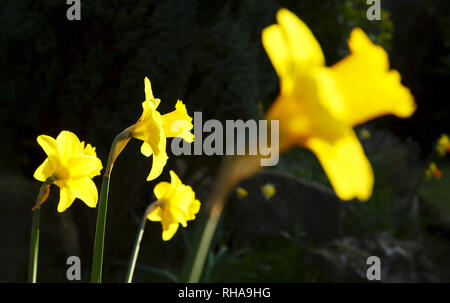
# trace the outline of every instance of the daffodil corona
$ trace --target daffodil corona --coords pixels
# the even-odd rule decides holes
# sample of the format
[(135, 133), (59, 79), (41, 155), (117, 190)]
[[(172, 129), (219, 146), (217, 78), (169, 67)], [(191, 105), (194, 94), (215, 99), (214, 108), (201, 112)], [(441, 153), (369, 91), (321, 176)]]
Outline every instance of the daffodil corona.
[(154, 189), (154, 193), (158, 201), (147, 217), (151, 221), (160, 221), (163, 229), (162, 235), (162, 239), (166, 241), (170, 240), (176, 232), (180, 223), (183, 227), (187, 227), (187, 221), (194, 219), (200, 208), (200, 201), (195, 198), (195, 193), (191, 187), (183, 184), (178, 177), (173, 171), (170, 171), (171, 183), (165, 182), (161, 182), (156, 185)]
[(388, 55), (382, 47), (373, 44), (360, 28), (354, 28), (348, 41), (351, 54), (330, 67), (325, 66), (325, 59), (319, 44), (310, 30), (297, 16), (285, 9), (280, 9), (277, 14), (278, 24), (272, 25), (263, 30), (262, 41), (270, 59), (280, 79), (280, 94), (267, 113), (268, 120), (280, 120), (280, 151), (286, 150), (294, 145), (300, 145), (310, 149), (318, 158), (339, 198), (346, 201), (355, 198), (366, 200), (371, 196), (374, 180), (372, 168), (352, 127), (371, 119), (388, 114), (393, 114), (399, 117), (409, 117), (415, 110), (415, 103), (409, 90), (401, 84), (400, 75), (397, 71), (389, 69)]
[(60, 189), (60, 197), (57, 212), (63, 212), (78, 198), (90, 207), (96, 207), (98, 196), (98, 192), (95, 184), (92, 180), (93, 177), (99, 175), (102, 168), (102, 164), (100, 160), (96, 155), (95, 148), (90, 145), (80, 141), (76, 135), (69, 131), (62, 131), (55, 139), (46, 135), (42, 135), (38, 136), (37, 141), (47, 155), (47, 157), (44, 161), (36, 170), (34, 174), (34, 178), (43, 182), (51, 179), (50, 183), (57, 185)]

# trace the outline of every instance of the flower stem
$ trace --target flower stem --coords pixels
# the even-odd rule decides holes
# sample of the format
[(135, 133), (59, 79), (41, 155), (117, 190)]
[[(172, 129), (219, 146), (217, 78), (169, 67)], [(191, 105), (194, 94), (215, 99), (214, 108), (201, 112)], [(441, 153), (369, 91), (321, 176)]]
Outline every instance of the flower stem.
[(103, 179), (100, 197), (99, 201), (99, 205), (95, 237), (93, 259), (91, 273), (91, 282), (100, 283), (102, 278), (103, 250), (104, 252), (104, 240), (106, 220), (107, 208), (108, 197), (110, 178), (105, 175)]
[(223, 161), (219, 170), (217, 178), (206, 205), (209, 213), (207, 221), (201, 237), (200, 242), (195, 252), (195, 256), (193, 261), (188, 280), (189, 283), (196, 283), (200, 280), (205, 262), (221, 215), (228, 195), (234, 187), (237, 184), (242, 180), (254, 174), (261, 168), (260, 163), (260, 155), (256, 156), (242, 156), (226, 157)]
[(46, 179), (41, 186), (37, 197), (35, 206), (32, 209), (33, 215), (31, 232), (30, 249), (29, 257), (28, 276), (28, 283), (36, 283), (37, 275), (38, 252), (39, 248), (39, 237), (40, 215), (40, 208), (47, 199), (49, 195), (50, 190), (50, 186), (54, 180), (53, 176)]
[(217, 216), (210, 216), (207, 221), (205, 228), (202, 235), (201, 240), (194, 261), (188, 281), (188, 283), (195, 283), (199, 282), (203, 269), (204, 264), (216, 229), (218, 222), (220, 218), (220, 214)]
[(38, 250), (39, 248), (39, 235), (40, 215), (40, 211), (41, 210), (37, 209), (33, 211), (33, 215), (31, 232), (30, 251), (29, 257), (28, 278), (28, 283), (36, 283), (37, 273)]
[(151, 212), (156, 205), (157, 202), (154, 202), (148, 206), (144, 215), (141, 221), (137, 236), (134, 245), (129, 265), (127, 273), (126, 282), (127, 283), (131, 283), (132, 281), (136, 263), (139, 251), (140, 250), (140, 246), (144, 231), (147, 219), (148, 214)]
[(107, 165), (104, 173), (99, 201), (99, 205), (97, 218), (95, 238), (94, 244), (93, 259), (91, 271), (91, 282), (96, 283), (100, 283), (102, 279), (102, 273), (105, 231), (107, 208), (110, 177), (114, 162), (130, 140), (132, 131), (134, 128), (134, 124), (117, 135), (112, 144), (108, 157)]

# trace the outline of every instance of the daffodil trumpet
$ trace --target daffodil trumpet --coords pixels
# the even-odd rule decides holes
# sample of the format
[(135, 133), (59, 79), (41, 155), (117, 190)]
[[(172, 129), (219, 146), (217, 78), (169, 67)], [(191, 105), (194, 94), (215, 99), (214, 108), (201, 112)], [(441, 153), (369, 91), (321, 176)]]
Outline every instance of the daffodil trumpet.
[(134, 244), (132, 253), (127, 273), (126, 280), (127, 283), (131, 283), (132, 281), (136, 263), (143, 235), (145, 228), (147, 217), (161, 202), (159, 200), (152, 203), (148, 206), (142, 219), (139, 228), (136, 239)]

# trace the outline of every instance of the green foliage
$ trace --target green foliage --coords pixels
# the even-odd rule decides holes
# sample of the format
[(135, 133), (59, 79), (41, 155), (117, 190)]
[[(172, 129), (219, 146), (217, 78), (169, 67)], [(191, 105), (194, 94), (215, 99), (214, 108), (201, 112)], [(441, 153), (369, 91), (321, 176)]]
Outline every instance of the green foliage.
[[(311, 263), (309, 259), (308, 253), (311, 249), (303, 238), (289, 237), (278, 237), (266, 238), (265, 241), (255, 244), (251, 246), (238, 249), (230, 249), (226, 246), (221, 246), (213, 259), (213, 264), (209, 264), (209, 270), (205, 276), (205, 281), (210, 282), (299, 282), (319, 282), (319, 274), (317, 270)], [(210, 255), (209, 260), (212, 259)]]
[(435, 220), (433, 220), (435, 223), (438, 222), (447, 228), (450, 228), (450, 194), (448, 190), (450, 187), (450, 166), (447, 161), (443, 163), (438, 164), (443, 173), (442, 177), (438, 179), (434, 178), (424, 181), (420, 189), (420, 193), (423, 198), (427, 201), (431, 209), (431, 211)]

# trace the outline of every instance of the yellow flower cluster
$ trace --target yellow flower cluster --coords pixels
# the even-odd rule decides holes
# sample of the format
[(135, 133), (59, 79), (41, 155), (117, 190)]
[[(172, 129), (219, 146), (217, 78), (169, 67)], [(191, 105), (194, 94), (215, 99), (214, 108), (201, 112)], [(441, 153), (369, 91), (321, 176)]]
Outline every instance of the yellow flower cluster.
[[(76, 135), (68, 131), (62, 131), (56, 139), (42, 134), (36, 139), (48, 157), (37, 169), (34, 174), (35, 179), (57, 185), (60, 189), (60, 200), (57, 208), (58, 212), (64, 212), (77, 197), (91, 207), (96, 207), (98, 199), (98, 192), (95, 184), (92, 180), (93, 177), (99, 175), (102, 168), (102, 163), (96, 155), (95, 148), (90, 145), (79, 141)], [(166, 141), (168, 137), (180, 137), (189, 142), (193, 142), (194, 136), (190, 131), (193, 127), (191, 118), (188, 114), (185, 106), (182, 101), (178, 100), (175, 106), (175, 110), (162, 116), (157, 110), (160, 100), (153, 96), (150, 81), (146, 76), (144, 83), (145, 87), (145, 100), (142, 104), (143, 112), (137, 123), (130, 128), (131, 132), (129, 136), (144, 141), (141, 147), (141, 153), (148, 157), (153, 155), (153, 165), (146, 181), (154, 180), (161, 174), (168, 158), (166, 151)], [(159, 201), (156, 209), (148, 215), (148, 219), (161, 222), (163, 226), (163, 240), (169, 240), (177, 230), (179, 222), (186, 227), (186, 221), (193, 220), (200, 207), (200, 202), (195, 199), (195, 194), (190, 186), (183, 185), (175, 173), (170, 171), (172, 183), (161, 182), (155, 186), (154, 192)], [(123, 141), (128, 142), (129, 138), (125, 137)], [(119, 153), (126, 144), (123, 143)]]

